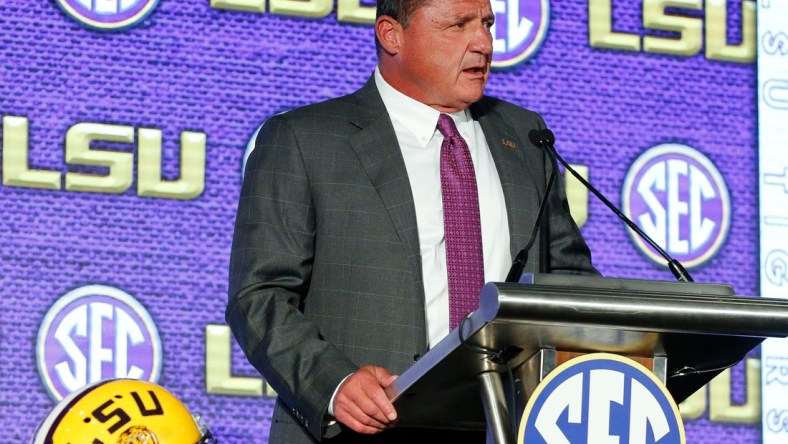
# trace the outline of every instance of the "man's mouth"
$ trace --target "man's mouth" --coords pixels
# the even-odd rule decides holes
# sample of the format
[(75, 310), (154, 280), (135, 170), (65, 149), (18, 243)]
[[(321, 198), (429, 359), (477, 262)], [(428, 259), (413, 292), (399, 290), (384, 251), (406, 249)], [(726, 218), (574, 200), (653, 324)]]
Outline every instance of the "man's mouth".
[(480, 77), (478, 76), (483, 76), (486, 72), (486, 68), (483, 66), (477, 66), (475, 67), (470, 67), (463, 69), (463, 73), (470, 75)]

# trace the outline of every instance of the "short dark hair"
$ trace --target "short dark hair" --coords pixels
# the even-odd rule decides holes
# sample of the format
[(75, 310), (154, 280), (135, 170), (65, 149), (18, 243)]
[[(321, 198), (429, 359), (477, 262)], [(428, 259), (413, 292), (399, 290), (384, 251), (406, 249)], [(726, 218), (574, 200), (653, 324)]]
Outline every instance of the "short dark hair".
[(390, 16), (399, 22), (404, 27), (408, 26), (411, 15), (418, 9), (427, 4), (431, 0), (378, 0), (376, 3), (376, 18), (385, 15)]
[[(400, 23), (404, 29), (408, 26), (411, 15), (418, 9), (430, 2), (432, 0), (377, 0), (376, 5), (376, 19), (384, 15), (392, 17)], [(382, 47), (376, 35), (375, 41), (378, 52), (382, 51)]]

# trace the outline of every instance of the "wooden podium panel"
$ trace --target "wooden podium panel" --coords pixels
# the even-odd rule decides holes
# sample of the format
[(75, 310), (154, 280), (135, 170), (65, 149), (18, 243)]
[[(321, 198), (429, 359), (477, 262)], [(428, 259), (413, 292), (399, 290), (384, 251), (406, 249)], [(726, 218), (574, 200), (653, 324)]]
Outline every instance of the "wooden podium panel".
[[(574, 358), (585, 355), (586, 353), (575, 352), (561, 351), (556, 351), (556, 366), (559, 366), (564, 363)], [(626, 357), (640, 364), (650, 371), (654, 372), (654, 357), (649, 357), (627, 356)]]

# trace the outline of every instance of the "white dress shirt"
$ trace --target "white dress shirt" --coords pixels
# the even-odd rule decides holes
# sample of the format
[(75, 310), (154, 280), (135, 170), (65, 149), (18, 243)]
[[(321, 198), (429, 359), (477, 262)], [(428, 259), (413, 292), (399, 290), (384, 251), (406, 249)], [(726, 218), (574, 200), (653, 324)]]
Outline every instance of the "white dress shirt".
[[(391, 119), (404, 159), (414, 200), (419, 238), (425, 296), (426, 323), (430, 347), (434, 346), (449, 333), (449, 303), (440, 170), (440, 153), (443, 137), (436, 127), (440, 112), (399, 92), (386, 82), (377, 68), (375, 74), (376, 85)], [(484, 135), (478, 122), (473, 120), (469, 110), (450, 114), (467, 144), (474, 164), (479, 199), (484, 261), (484, 282), (504, 281), (512, 263), (509, 229), (504, 197), (498, 173)]]

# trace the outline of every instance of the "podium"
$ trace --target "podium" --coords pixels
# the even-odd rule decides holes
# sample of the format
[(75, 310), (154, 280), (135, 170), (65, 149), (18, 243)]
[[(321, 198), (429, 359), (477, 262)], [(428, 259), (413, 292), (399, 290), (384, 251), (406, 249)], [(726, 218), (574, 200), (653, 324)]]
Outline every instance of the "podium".
[(464, 322), (407, 369), (386, 391), (397, 409), (400, 426), (479, 430), (486, 429), (495, 443), (512, 443), (528, 399), (542, 380), (562, 362), (574, 356), (599, 352), (613, 353), (643, 363), (665, 386), (677, 405), (724, 370), (736, 364), (767, 337), (788, 337), (788, 300), (735, 296), (731, 286), (721, 285), (638, 280), (566, 275), (537, 274), (524, 277), (532, 283), (487, 283), (481, 292), (479, 308), (465, 318)]

